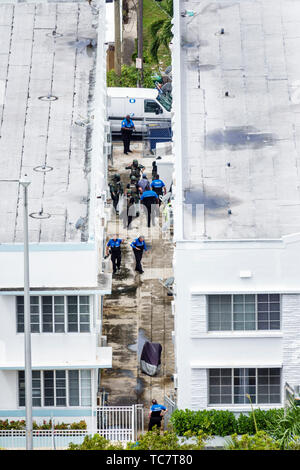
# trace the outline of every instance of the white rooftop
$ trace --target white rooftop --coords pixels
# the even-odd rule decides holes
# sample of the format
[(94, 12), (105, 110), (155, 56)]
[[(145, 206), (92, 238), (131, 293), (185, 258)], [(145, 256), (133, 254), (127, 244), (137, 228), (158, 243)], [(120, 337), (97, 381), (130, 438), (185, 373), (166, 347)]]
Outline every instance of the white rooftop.
[[(18, 3), (1, 1), (0, 7), (0, 179), (18, 179), (26, 174), (31, 183), (29, 187), (29, 214), (42, 213), (42, 218), (29, 218), (30, 242), (78, 242), (86, 240), (89, 192), (89, 143), (90, 135), (88, 131), (89, 107), (92, 100), (93, 82), (89, 77), (94, 68), (95, 48), (88, 45), (90, 39), (96, 40), (95, 16), (88, 2), (27, 2)], [(23, 242), (22, 192), (17, 183), (0, 183), (0, 243)], [(54, 101), (47, 100), (48, 95), (56, 97)], [(46, 96), (46, 100), (38, 99)]]
[[(181, 26), (180, 38), (174, 38), (174, 48), (180, 47), (181, 63), (173, 63), (174, 82), (181, 79), (182, 178), (183, 198), (188, 205), (184, 211), (183, 223), (184, 238), (238, 239), (279, 238), (287, 234), (300, 232), (300, 76), (300, 2), (296, 0), (222, 0), (205, 1), (181, 0), (177, 19)], [(175, 86), (174, 101), (179, 100), (178, 87)], [(201, 207), (196, 209), (195, 204), (204, 204), (204, 212)], [(199, 218), (194, 218), (196, 210)]]

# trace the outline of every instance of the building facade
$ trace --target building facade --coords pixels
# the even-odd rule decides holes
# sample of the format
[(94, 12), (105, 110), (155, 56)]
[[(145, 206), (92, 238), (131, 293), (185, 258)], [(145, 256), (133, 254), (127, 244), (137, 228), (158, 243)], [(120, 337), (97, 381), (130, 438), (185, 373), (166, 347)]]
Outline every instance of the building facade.
[(0, 6), (1, 30), (1, 83), (3, 84), (0, 155), (1, 175), (1, 214), (3, 222), (0, 235), (0, 256), (2, 268), (0, 278), (0, 419), (23, 419), (25, 415), (24, 358), (24, 308), (22, 192), (16, 184), (6, 180), (26, 177), (30, 181), (29, 194), (30, 287), (32, 360), (33, 418), (38, 421), (54, 419), (58, 422), (77, 422), (84, 419), (90, 426), (96, 405), (101, 369), (112, 366), (112, 351), (101, 338), (102, 296), (111, 292), (111, 277), (102, 270), (105, 217), (106, 162), (105, 105), (105, 2), (101, 1), (92, 8), (85, 2), (38, 2), (8, 2)]
[(175, 4), (173, 51), (173, 117), (175, 168), (175, 248), (174, 264), (176, 288), (175, 307), (175, 339), (178, 407), (194, 409), (228, 409), (235, 412), (249, 411), (251, 405), (265, 409), (282, 407), (285, 402), (285, 384), (295, 387), (300, 384), (300, 342), (298, 333), (300, 326), (300, 284), (299, 151), (299, 107), (296, 85), (299, 68), (295, 50), (300, 44), (294, 27), (300, 19), (300, 6), (294, 1), (243, 1), (229, 2), (221, 0), (203, 5), (192, 1), (181, 1)]

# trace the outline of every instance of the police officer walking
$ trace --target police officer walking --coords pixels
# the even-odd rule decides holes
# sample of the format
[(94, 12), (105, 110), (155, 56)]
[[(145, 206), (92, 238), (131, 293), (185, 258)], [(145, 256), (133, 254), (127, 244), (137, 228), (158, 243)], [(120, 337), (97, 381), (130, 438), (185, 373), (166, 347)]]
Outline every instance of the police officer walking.
[(144, 191), (140, 199), (142, 204), (146, 207), (147, 213), (147, 226), (150, 227), (151, 217), (152, 211), (156, 206), (157, 208), (156, 204), (158, 204), (158, 198), (159, 200), (157, 193), (154, 191), (149, 189)]
[(143, 254), (143, 251), (147, 251), (147, 247), (145, 243), (144, 238), (143, 236), (140, 236), (134, 240), (133, 241), (130, 246), (133, 248), (134, 256), (135, 256), (136, 264), (135, 271), (137, 271), (141, 274), (144, 272), (142, 268), (141, 262)]
[(122, 122), (121, 127), (121, 131), (124, 148), (124, 153), (127, 154), (132, 152), (130, 149), (130, 142), (132, 133), (135, 128), (134, 124), (129, 115), (128, 114)]
[(108, 242), (106, 248), (106, 258), (110, 252), (111, 256), (111, 258), (113, 269), (113, 274), (116, 274), (117, 270), (119, 271), (120, 270), (121, 262), (121, 245), (124, 241), (124, 240), (117, 237), (117, 235), (114, 235)]
[(161, 195), (166, 194), (166, 187), (164, 182), (160, 179), (158, 173), (155, 178), (155, 179), (152, 180), (151, 185), (150, 185), (152, 190), (158, 195), (159, 201), (159, 205), (161, 204), (161, 200), (160, 200), (159, 196), (163, 196)]
[(123, 185), (121, 181), (120, 180), (120, 176), (119, 174), (115, 174), (113, 177), (113, 181), (109, 185), (111, 197), (113, 202), (113, 206), (117, 213), (118, 213), (117, 207), (118, 205), (120, 195), (124, 194), (123, 193)]

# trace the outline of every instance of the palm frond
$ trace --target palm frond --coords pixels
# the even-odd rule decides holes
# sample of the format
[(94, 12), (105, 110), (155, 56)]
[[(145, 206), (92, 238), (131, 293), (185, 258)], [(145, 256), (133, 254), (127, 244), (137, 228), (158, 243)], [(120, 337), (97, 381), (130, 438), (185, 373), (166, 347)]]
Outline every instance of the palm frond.
[(152, 22), (149, 28), (151, 35), (153, 38), (157, 35), (158, 31), (162, 28), (166, 20), (165, 19), (161, 19)]
[(161, 39), (159, 35), (157, 35), (151, 42), (150, 46), (149, 51), (152, 57), (157, 63), (159, 62), (158, 57), (158, 51), (161, 44)]

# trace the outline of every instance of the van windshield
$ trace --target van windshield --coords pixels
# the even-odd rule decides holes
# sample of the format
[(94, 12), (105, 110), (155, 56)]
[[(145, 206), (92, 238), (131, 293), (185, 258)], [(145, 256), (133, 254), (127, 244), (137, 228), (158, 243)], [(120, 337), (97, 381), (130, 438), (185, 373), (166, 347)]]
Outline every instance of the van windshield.
[(170, 112), (172, 107), (172, 95), (169, 93), (158, 93), (157, 100), (163, 107), (166, 111)]

